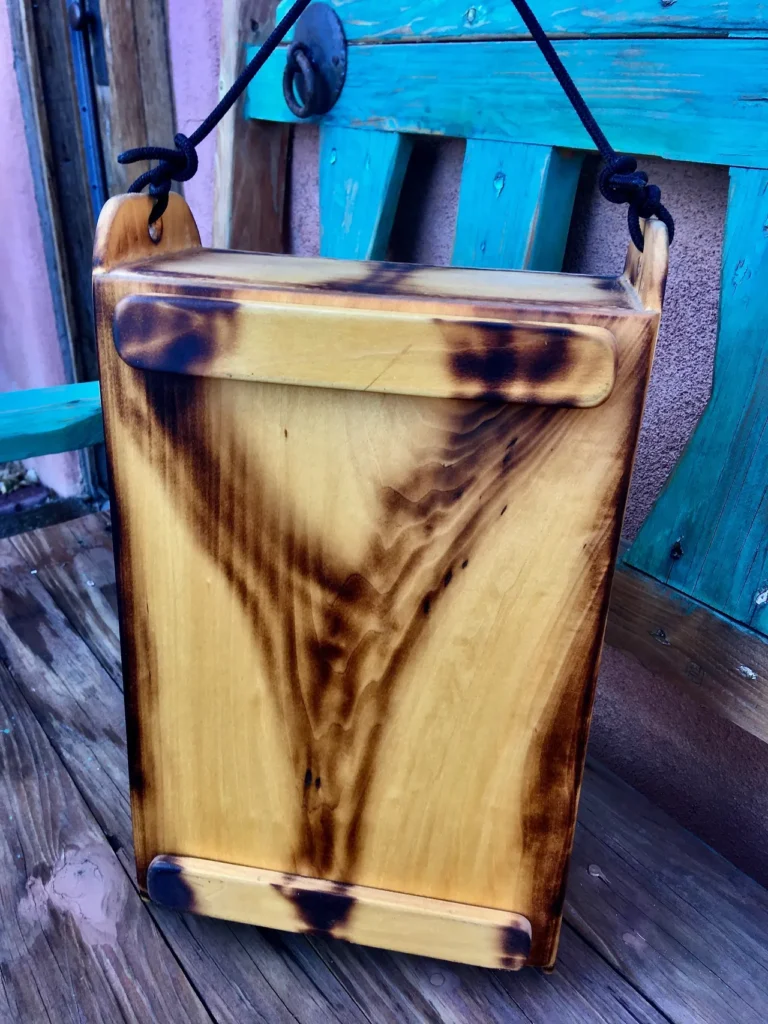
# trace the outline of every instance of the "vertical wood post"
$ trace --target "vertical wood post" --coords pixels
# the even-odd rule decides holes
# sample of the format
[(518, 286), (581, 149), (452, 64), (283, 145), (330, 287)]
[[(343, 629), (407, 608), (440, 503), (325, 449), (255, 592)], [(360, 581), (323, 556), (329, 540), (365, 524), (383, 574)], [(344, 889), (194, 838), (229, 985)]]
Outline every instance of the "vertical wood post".
[[(285, 124), (257, 122), (244, 118), (242, 98), (219, 125), (217, 138), (213, 226), (214, 247), (276, 252), (284, 252), (284, 220), (287, 168), (290, 127)], [(274, 27), (276, 0), (222, 0), (221, 56), (219, 91), (223, 95), (242, 69), (246, 59), (246, 45), (260, 44)]]

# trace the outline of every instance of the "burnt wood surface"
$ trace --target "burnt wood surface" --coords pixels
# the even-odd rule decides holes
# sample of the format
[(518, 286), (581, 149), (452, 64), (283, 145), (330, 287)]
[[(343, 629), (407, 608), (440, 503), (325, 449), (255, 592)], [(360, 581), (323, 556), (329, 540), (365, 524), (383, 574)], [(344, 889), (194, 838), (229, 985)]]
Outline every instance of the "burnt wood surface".
[[(539, 1024), (740, 1024), (768, 1017), (768, 897), (766, 891), (604, 769), (592, 765), (585, 776), (557, 967), (551, 976), (532, 971), (511, 974), (370, 949), (320, 937), (292, 935), (148, 907), (154, 921), (213, 1021), (235, 1024), (255, 1022), (424, 1022)], [(0, 1020), (96, 1023), (113, 1019), (113, 994), (92, 973), (90, 983), (82, 977), (94, 954), (71, 931), (73, 907), (64, 908), (54, 934), (54, 962), (13, 943), (13, 908), (24, 899), (26, 935), (51, 926), (46, 904), (25, 898), (39, 889), (38, 860), (18, 858), (18, 830), (29, 833), (29, 802), (67, 799), (81, 810), (67, 812), (97, 848), (109, 853), (135, 886), (128, 807), (128, 783), (119, 671), (113, 648), (118, 625), (110, 604), (115, 581), (108, 569), (112, 546), (108, 515), (100, 514), (3, 541), (0, 634), (3, 652), (2, 689), (11, 719), (0, 723), (4, 757), (1, 784), (15, 791), (3, 804), (22, 799), (22, 824), (2, 816), (2, 848), (16, 847), (2, 865), (4, 902)], [(168, 985), (167, 958), (152, 953), (151, 942), (125, 984), (127, 1006), (147, 1005), (158, 984)], [(38, 766), (14, 783), (9, 764), (32, 733)], [(76, 927), (109, 929), (108, 916), (90, 901)], [(27, 992), (33, 980), (48, 997), (47, 1011), (37, 1012), (42, 996)], [(32, 999), (27, 1017), (17, 1012), (19, 998)], [(178, 1020), (178, 1004), (165, 1016), (136, 1018)], [(50, 962), (55, 990), (40, 974)], [(111, 891), (126, 891), (110, 876)], [(3, 730), (21, 727), (21, 738)]]
[[(193, 218), (181, 198), (172, 195), (158, 245), (148, 240), (146, 197), (126, 196), (106, 205), (96, 234), (94, 283), (106, 432), (112, 471), (136, 852), (140, 885), (154, 856), (171, 855), (277, 872), (524, 916), (533, 928), (529, 965), (549, 965), (554, 959), (610, 578), (659, 317), (668, 246), (663, 225), (647, 223), (645, 255), (631, 255), (625, 275), (614, 279), (283, 258), (200, 250)], [(371, 935), (370, 903), (352, 900), (333, 934)], [(318, 380), (302, 346), (302, 330), (316, 342), (325, 376)], [(379, 945), (414, 952), (414, 945), (376, 923)], [(286, 928), (306, 928), (301, 905), (287, 899)], [(487, 965), (517, 963), (494, 939)], [(420, 952), (445, 950), (424, 931)]]

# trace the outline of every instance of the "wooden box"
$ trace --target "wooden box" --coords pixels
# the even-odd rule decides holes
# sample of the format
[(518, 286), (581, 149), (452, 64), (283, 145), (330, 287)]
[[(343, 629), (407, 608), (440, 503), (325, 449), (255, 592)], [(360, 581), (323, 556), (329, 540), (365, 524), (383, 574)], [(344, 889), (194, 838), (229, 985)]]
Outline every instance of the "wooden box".
[(490, 966), (554, 963), (594, 686), (614, 559), (658, 324), (667, 260), (666, 230), (656, 222), (646, 224), (644, 257), (632, 249), (624, 276), (616, 279), (309, 259), (204, 250), (184, 200), (173, 194), (157, 245), (146, 234), (150, 199), (134, 195), (109, 201), (98, 224), (94, 277), (104, 411), (112, 479), (136, 856), (140, 883), (153, 899), (174, 907), (283, 929), (320, 931), (359, 942)]

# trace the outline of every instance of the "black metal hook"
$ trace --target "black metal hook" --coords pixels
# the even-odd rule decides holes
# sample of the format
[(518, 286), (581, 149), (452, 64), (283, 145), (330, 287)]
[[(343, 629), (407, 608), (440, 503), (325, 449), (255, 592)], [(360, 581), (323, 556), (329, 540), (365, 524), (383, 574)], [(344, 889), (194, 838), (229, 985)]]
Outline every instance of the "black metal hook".
[(302, 15), (295, 25), (293, 42), (288, 51), (283, 77), (283, 93), (287, 106), (295, 116), (302, 119), (327, 113), (333, 107), (342, 91), (346, 75), (347, 45), (342, 23), (333, 8), (324, 3), (313, 3)]

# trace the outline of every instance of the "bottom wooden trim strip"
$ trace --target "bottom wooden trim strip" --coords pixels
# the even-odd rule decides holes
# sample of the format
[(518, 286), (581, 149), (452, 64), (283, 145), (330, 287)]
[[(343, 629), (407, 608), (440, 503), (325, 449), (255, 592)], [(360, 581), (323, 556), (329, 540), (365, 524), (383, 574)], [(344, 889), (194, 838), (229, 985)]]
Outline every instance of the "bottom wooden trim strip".
[(475, 965), (514, 970), (524, 966), (530, 951), (531, 925), (521, 914), (355, 885), (345, 885), (318, 879), (190, 857), (155, 857), (149, 867), (147, 885), (150, 899), (173, 909), (295, 932), (325, 933), (351, 942)]

